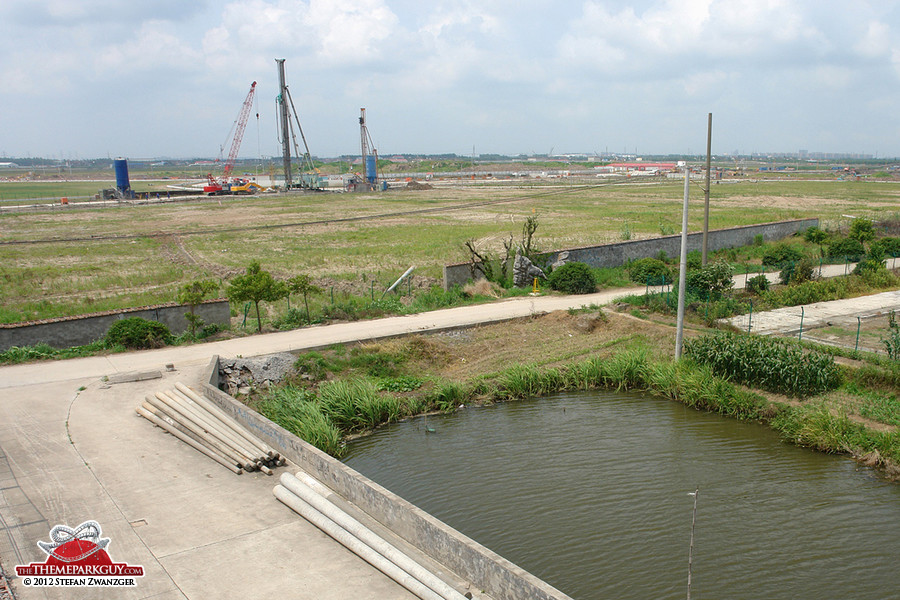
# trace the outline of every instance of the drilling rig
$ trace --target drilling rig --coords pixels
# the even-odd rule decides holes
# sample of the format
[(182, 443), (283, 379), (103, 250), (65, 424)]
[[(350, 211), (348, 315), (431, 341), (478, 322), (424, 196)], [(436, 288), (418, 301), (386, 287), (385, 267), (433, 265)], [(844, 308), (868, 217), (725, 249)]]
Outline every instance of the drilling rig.
[(366, 119), (365, 108), (361, 108), (359, 120), (360, 130), (362, 169), (363, 167), (362, 180), (351, 181), (350, 188), (353, 191), (373, 191), (378, 189), (377, 156), (377, 151), (367, 128)]
[[(280, 92), (276, 99), (277, 107), (278, 131), (282, 147), (284, 176), (286, 189), (296, 188), (313, 189), (319, 189), (319, 172), (312, 162), (310, 151), (296, 110), (286, 82), (284, 67), (285, 59), (275, 59), (278, 66)], [(293, 178), (291, 159), (292, 144), (295, 155), (302, 158), (307, 171), (307, 175), (300, 174), (299, 181), (296, 185)], [(305, 148), (305, 153), (301, 155), (294, 129), (295, 122)], [(294, 120), (290, 119), (293, 113)]]
[(217, 179), (210, 172), (207, 176), (208, 183), (202, 190), (210, 195), (234, 193), (251, 193), (265, 189), (253, 182), (238, 178), (231, 178), (231, 176), (253, 103), (257, 82), (253, 81), (237, 117), (228, 136), (232, 139), (228, 156), (225, 163), (223, 175)]

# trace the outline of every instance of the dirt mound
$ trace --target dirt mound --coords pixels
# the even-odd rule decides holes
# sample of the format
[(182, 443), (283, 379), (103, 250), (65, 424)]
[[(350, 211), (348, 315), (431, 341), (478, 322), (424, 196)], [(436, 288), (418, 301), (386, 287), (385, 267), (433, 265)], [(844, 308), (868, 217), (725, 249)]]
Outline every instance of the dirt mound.
[(405, 189), (414, 191), (425, 190), (429, 190), (433, 189), (433, 185), (425, 183), (424, 184), (414, 180), (410, 180), (407, 184)]

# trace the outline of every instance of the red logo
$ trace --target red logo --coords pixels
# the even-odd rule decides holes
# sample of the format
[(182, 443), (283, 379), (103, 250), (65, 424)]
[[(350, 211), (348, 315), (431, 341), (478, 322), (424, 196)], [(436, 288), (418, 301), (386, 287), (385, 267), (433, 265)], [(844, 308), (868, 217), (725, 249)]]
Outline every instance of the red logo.
[(102, 538), (100, 524), (90, 519), (73, 529), (64, 525), (56, 525), (50, 532), (50, 542), (38, 541), (37, 545), (47, 554), (46, 562), (15, 566), (16, 572), (26, 587), (129, 587), (137, 585), (135, 579), (144, 575), (143, 566), (113, 562), (107, 551), (110, 542), (110, 538)]

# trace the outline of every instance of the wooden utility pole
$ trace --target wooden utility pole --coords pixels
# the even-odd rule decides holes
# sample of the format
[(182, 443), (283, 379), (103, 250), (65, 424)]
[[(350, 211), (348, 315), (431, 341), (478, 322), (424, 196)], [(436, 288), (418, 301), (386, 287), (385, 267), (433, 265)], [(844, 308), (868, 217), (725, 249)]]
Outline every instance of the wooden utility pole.
[(711, 172), (711, 143), (712, 121), (712, 114), (711, 111), (708, 115), (707, 155), (706, 160), (706, 184), (704, 192), (705, 198), (704, 222), (702, 240), (702, 266), (706, 266), (707, 262), (708, 242), (709, 218), (709, 207)]

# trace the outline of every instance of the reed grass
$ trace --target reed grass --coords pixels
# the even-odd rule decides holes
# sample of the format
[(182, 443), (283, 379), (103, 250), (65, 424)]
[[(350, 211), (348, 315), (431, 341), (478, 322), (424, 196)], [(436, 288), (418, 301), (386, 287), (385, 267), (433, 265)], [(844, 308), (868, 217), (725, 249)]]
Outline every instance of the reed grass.
[(336, 457), (340, 457), (344, 451), (341, 431), (328, 416), (323, 412), (314, 395), (305, 390), (288, 385), (271, 389), (257, 405), (257, 410), (267, 418), (316, 447)]

